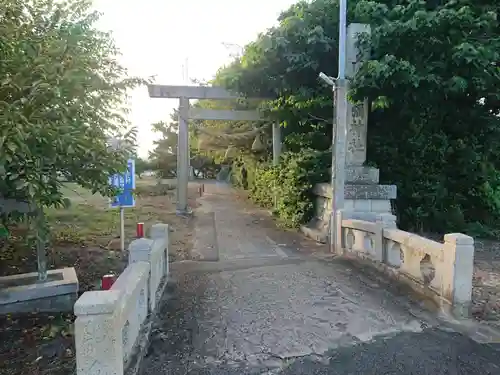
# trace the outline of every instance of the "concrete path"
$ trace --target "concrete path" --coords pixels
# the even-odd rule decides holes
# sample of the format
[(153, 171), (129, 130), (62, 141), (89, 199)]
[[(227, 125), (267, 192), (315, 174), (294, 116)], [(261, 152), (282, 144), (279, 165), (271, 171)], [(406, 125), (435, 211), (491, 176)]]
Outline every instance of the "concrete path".
[(314, 244), (302, 239), (298, 235), (277, 229), (265, 215), (235, 197), (229, 187), (206, 184), (206, 195), (200, 199), (202, 207), (198, 210), (194, 261), (174, 263), (171, 269), (176, 286), (168, 292), (160, 312), (161, 320), (155, 323), (150, 350), (142, 365), (141, 375), (174, 374), (206, 375), (211, 374), (282, 374), (286, 375), (313, 374), (361, 374), (366, 375), (399, 374), (417, 375), (462, 374), (500, 374), (500, 350), (493, 345), (478, 343), (441, 325), (437, 321), (379, 280), (369, 276), (344, 261), (324, 256)]

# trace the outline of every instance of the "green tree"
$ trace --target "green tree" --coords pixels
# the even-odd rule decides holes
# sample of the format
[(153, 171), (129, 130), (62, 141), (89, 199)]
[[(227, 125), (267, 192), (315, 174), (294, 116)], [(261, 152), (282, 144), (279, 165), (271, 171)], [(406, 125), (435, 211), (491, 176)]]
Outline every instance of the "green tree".
[[(313, 1), (300, 1), (283, 12), (278, 18), (279, 24), (263, 33), (253, 42), (246, 46), (242, 57), (226, 67), (221, 68), (217, 74), (214, 82), (252, 97), (260, 97), (273, 99), (262, 104), (270, 116), (280, 122), (283, 128), (287, 150), (296, 152), (309, 147), (320, 150), (325, 150), (331, 147), (332, 124), (333, 118), (331, 91), (317, 78), (320, 71), (332, 76), (337, 76), (338, 48), (338, 16), (339, 12), (337, 0), (315, 0)], [(348, 0), (348, 22), (355, 22), (354, 10), (359, 0)]]
[[(372, 54), (353, 81), (351, 96), (356, 100), (367, 96), (372, 103), (368, 132), (368, 162), (380, 167), (382, 182), (398, 185), (397, 213), (403, 228), (414, 230), (473, 230), (498, 227), (500, 204), (499, 147), (500, 140), (499, 59), (500, 49), (499, 2), (492, 0), (443, 0), (429, 1), (407, 0), (383, 0), (367, 1), (349, 0), (348, 22), (364, 22), (372, 25), (373, 33), (369, 41)], [(279, 25), (266, 31), (246, 47), (242, 56), (218, 71), (213, 82), (246, 95), (271, 98), (261, 104), (268, 114), (284, 126), (285, 146), (289, 151), (298, 153), (307, 148), (326, 150), (330, 147), (332, 119), (331, 94), (317, 79), (320, 70), (335, 77), (337, 71), (338, 43), (338, 0), (314, 0), (309, 2), (302, 1), (292, 6), (279, 17)], [(247, 169), (254, 168), (254, 162), (250, 162)]]
[[(64, 2), (49, 0), (0, 0), (0, 128), (0, 193), (3, 198), (29, 202), (38, 208), (38, 225), (43, 226), (43, 207), (61, 205), (68, 202), (63, 198), (61, 176), (91, 190), (108, 196), (114, 194), (114, 190), (108, 186), (108, 176), (124, 169), (130, 149), (111, 150), (108, 146), (107, 137), (119, 135), (129, 144), (133, 144), (134, 131), (127, 130), (126, 111), (124, 101), (127, 90), (144, 82), (140, 79), (127, 77), (127, 72), (116, 60), (118, 53), (109, 34), (97, 30), (94, 25), (99, 15), (91, 10), (91, 0), (69, 0)], [(15, 219), (16, 212), (11, 212), (3, 221)]]
[(2, 0), (0, 10), (0, 27), (2, 35), (0, 50), (0, 69), (2, 76), (0, 83), (0, 191), (4, 197), (25, 200), (44, 206), (62, 203), (61, 185), (57, 176), (58, 171), (84, 187), (108, 195), (113, 192), (108, 185), (108, 175), (124, 168), (127, 150), (110, 150), (107, 141), (109, 135), (122, 133), (126, 139), (134, 135), (126, 129), (125, 109), (122, 105), (126, 90), (142, 82), (135, 78), (127, 78), (125, 69), (116, 62), (117, 51), (109, 35), (99, 31), (93, 26), (99, 16), (90, 10), (91, 1), (73, 0), (64, 3), (47, 0), (20, 1), (16, 0)]
[(369, 124), (369, 158), (380, 166), (382, 180), (398, 183), (398, 212), (403, 225), (410, 229), (457, 230), (477, 229), (481, 226), (495, 228), (500, 218), (500, 120), (498, 116), (500, 107), (500, 71), (498, 65), (500, 58), (500, 30), (497, 16), (500, 5), (497, 1), (454, 0), (429, 3), (413, 0), (409, 1), (363, 1), (358, 4), (356, 13), (360, 20), (373, 24), (372, 38), (364, 42), (370, 43), (373, 54), (371, 60), (363, 64), (355, 80), (353, 94), (355, 98), (370, 97), (376, 105)]
[(135, 171), (139, 178), (141, 178), (141, 176), (144, 172), (155, 169), (154, 168), (154, 164), (152, 162), (147, 159), (136, 157), (135, 160)]
[(177, 112), (176, 109), (170, 117), (170, 122), (159, 122), (152, 124), (152, 131), (160, 135), (162, 137), (154, 142), (155, 149), (150, 154), (150, 159), (152, 163), (159, 172), (161, 177), (176, 177), (178, 130)]

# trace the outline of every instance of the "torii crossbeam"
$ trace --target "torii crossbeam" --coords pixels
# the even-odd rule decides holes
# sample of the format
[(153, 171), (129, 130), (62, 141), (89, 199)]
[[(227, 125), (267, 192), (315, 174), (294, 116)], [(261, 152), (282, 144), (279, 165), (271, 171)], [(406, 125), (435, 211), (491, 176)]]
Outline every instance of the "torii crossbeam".
[[(184, 215), (191, 213), (187, 203), (189, 175), (189, 147), (188, 124), (188, 119), (205, 120), (249, 121), (265, 120), (259, 111), (253, 110), (236, 111), (228, 110), (218, 110), (198, 108), (190, 108), (189, 99), (201, 99), (226, 100), (242, 98), (221, 87), (207, 86), (187, 86), (157, 85), (153, 84), (148, 86), (149, 96), (152, 98), (179, 98), (179, 128), (177, 154), (177, 201), (176, 210), (177, 214)], [(273, 122), (273, 163), (278, 164), (281, 149), (281, 136), (279, 124)]]

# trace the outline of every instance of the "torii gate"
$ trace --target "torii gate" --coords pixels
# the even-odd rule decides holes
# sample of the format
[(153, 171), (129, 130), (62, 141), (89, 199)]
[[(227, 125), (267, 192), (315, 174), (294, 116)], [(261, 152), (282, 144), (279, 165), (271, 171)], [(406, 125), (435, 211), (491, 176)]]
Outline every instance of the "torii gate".
[[(187, 203), (189, 175), (189, 147), (188, 124), (188, 119), (199, 120), (253, 121), (260, 121), (264, 120), (260, 112), (253, 110), (218, 110), (199, 108), (190, 108), (189, 99), (196, 99), (198, 100), (203, 99), (223, 100), (238, 99), (243, 97), (234, 94), (221, 87), (209, 86), (189, 86), (155, 85), (148, 85), (149, 96), (152, 98), (179, 98), (179, 110), (178, 114), (179, 128), (177, 154), (177, 199), (176, 212), (182, 215), (187, 214), (189, 210)], [(278, 165), (281, 150), (281, 133), (279, 123), (273, 123), (272, 133), (273, 145), (273, 164)]]

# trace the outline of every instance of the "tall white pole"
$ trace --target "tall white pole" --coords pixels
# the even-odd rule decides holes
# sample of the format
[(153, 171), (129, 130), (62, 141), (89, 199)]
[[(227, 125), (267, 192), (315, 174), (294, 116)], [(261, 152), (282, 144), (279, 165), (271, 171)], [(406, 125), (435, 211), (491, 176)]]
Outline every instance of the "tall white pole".
[[(281, 134), (281, 130), (279, 122), (274, 122), (272, 126), (272, 135), (273, 157), (273, 166), (277, 166), (279, 163), (282, 147)], [(277, 209), (277, 194), (276, 183), (274, 180), (273, 185), (273, 198), (274, 208)]]
[(125, 224), (124, 207), (120, 206), (120, 247), (122, 252), (124, 252), (125, 248)]
[(347, 35), (346, 37), (347, 31), (347, 0), (340, 0), (339, 5), (339, 43), (338, 66), (338, 79), (341, 80), (345, 79), (346, 57), (346, 41)]
[(188, 122), (189, 98), (180, 98), (178, 121), (179, 125), (177, 155), (177, 205), (176, 209), (177, 213), (183, 215), (188, 212), (187, 200), (188, 192), (189, 170), (189, 150), (188, 127)]
[(281, 139), (281, 131), (280, 124), (276, 122), (272, 124), (272, 134), (273, 156), (273, 165), (275, 166), (279, 164), (279, 161), (281, 153), (282, 146)]
[(341, 244), (338, 237), (341, 235), (338, 230), (339, 226), (337, 212), (344, 208), (345, 173), (346, 149), (347, 127), (347, 94), (348, 86), (345, 78), (346, 58), (347, 11), (347, 0), (340, 0), (339, 7), (339, 40), (338, 63), (338, 77), (334, 90), (334, 113), (335, 119), (333, 135), (332, 154), (332, 210), (330, 224), (330, 250), (339, 253), (343, 250), (337, 247)]

